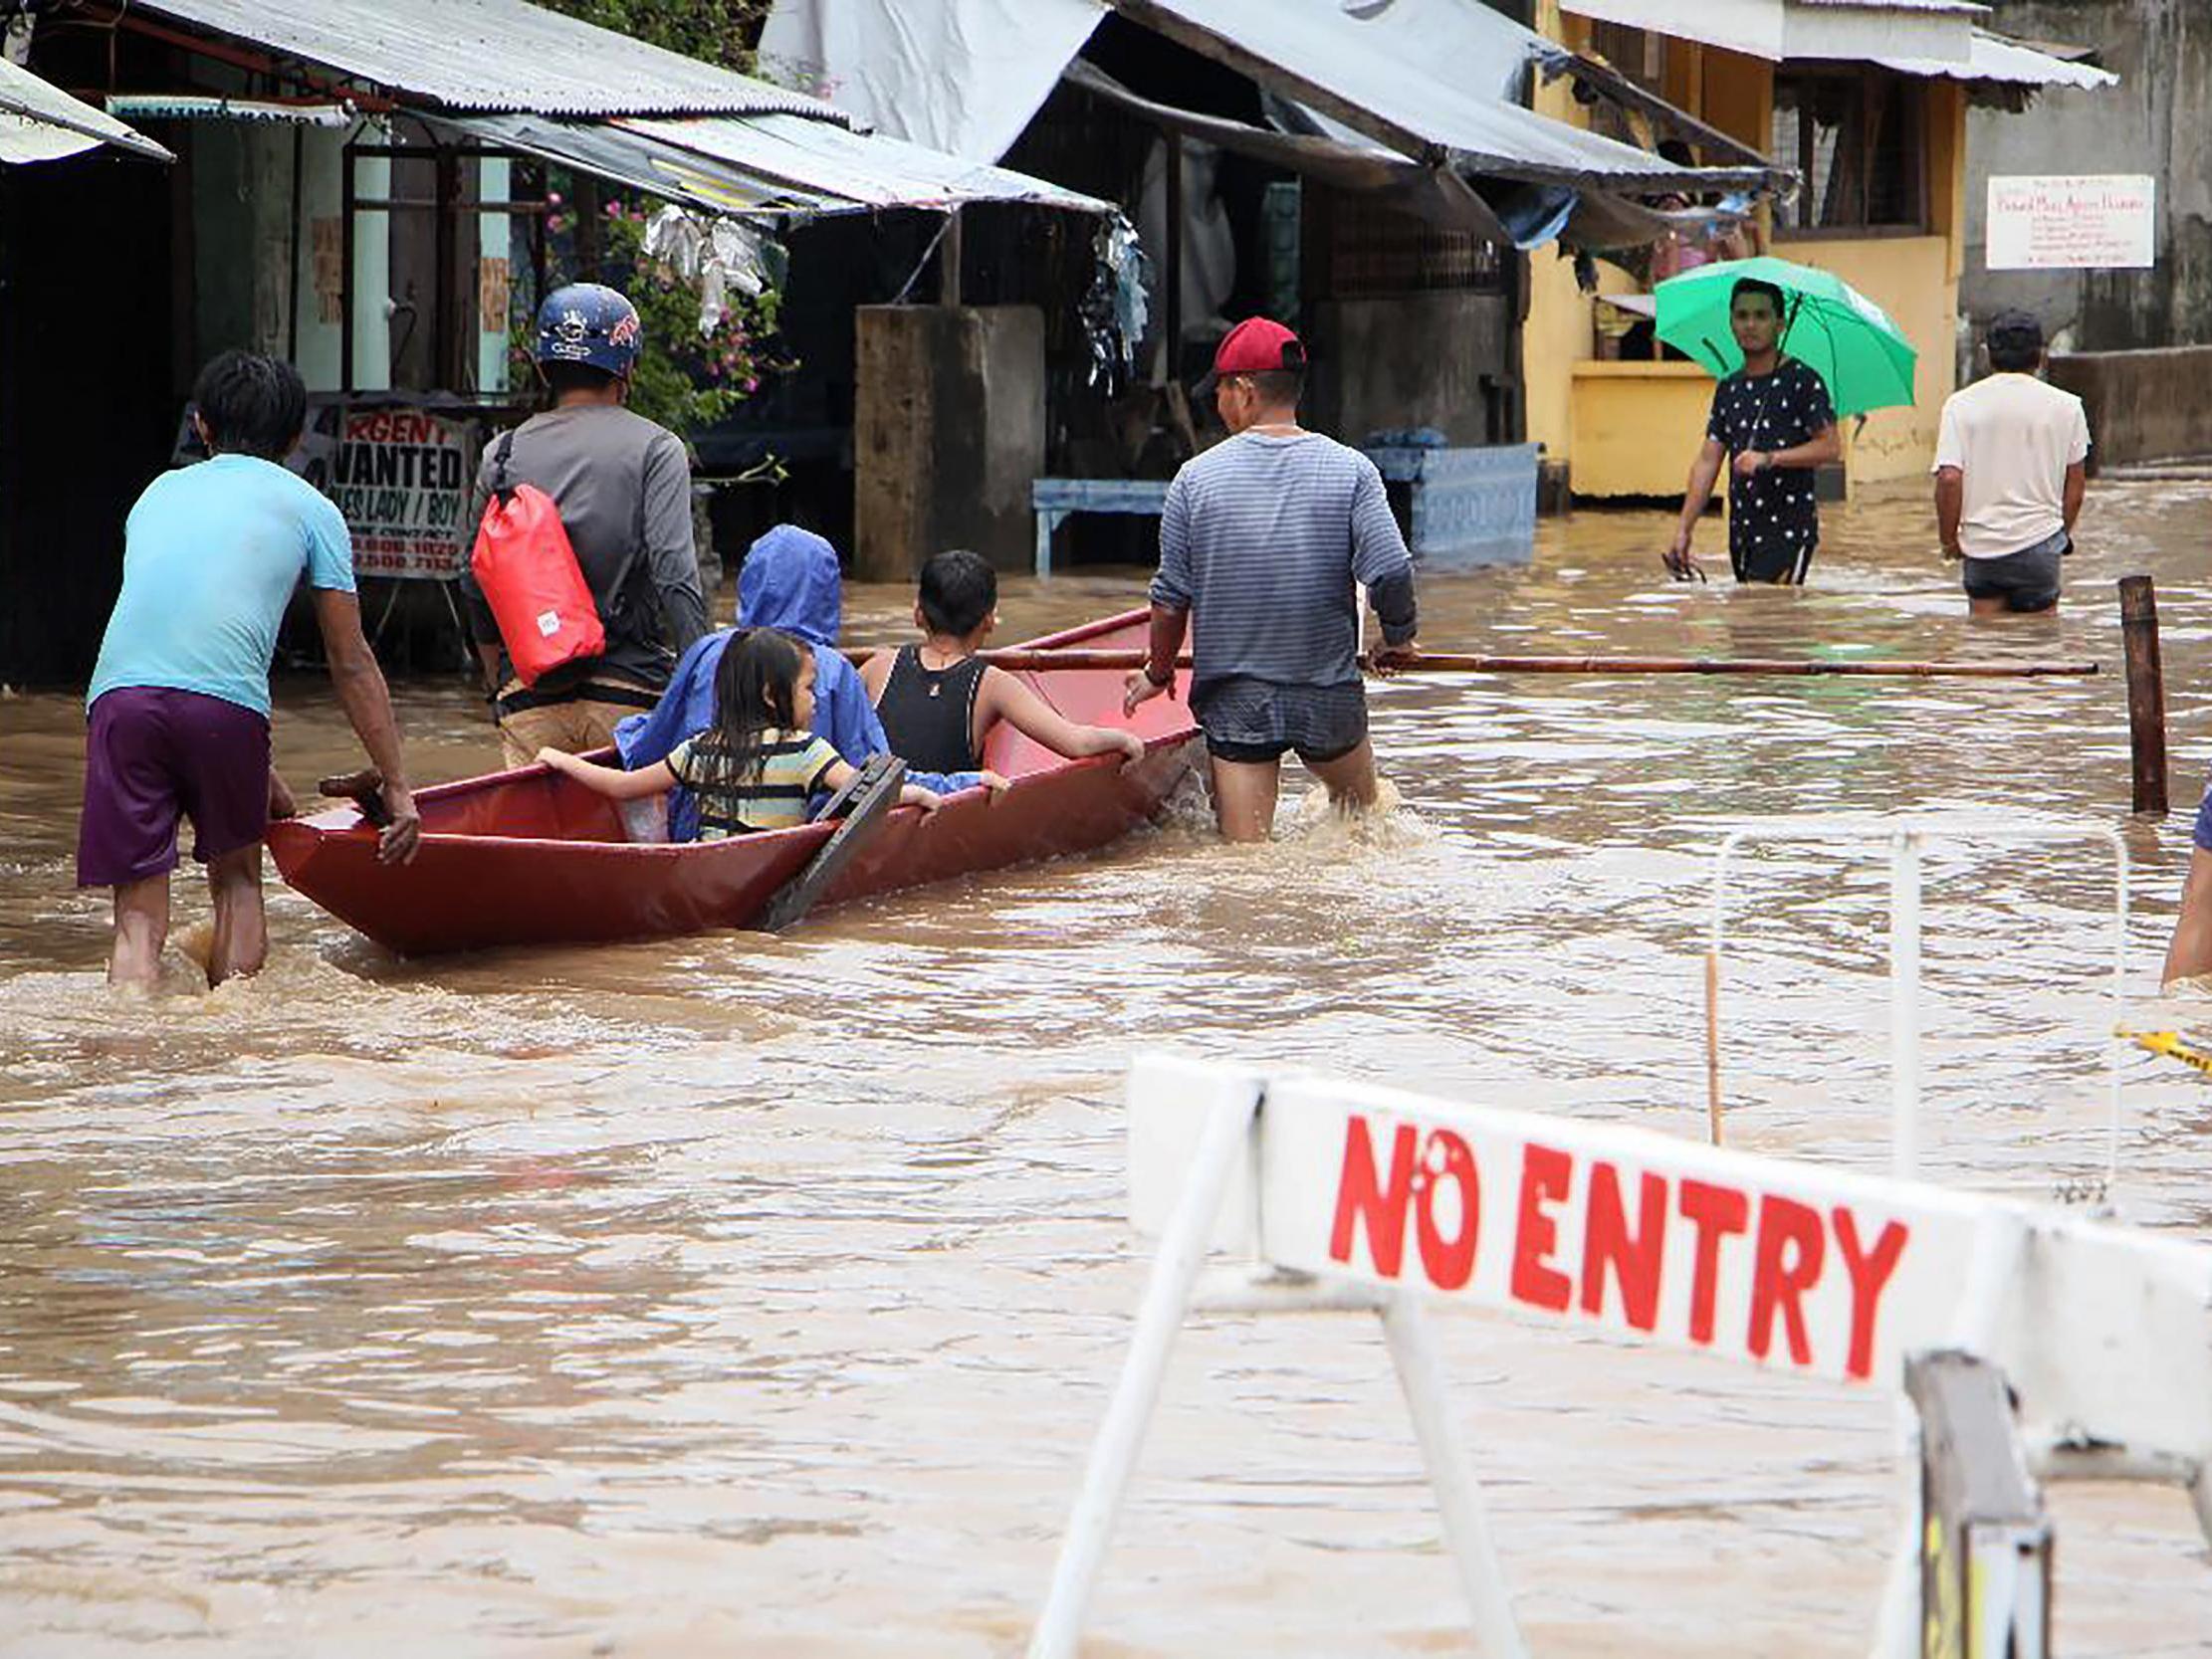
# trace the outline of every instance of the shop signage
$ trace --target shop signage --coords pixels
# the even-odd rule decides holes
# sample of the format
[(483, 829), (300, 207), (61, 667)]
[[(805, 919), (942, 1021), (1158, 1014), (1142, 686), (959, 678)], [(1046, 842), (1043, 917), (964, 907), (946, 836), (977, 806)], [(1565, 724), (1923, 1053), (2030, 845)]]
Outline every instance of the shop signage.
[(2148, 175), (2086, 175), (2078, 176), (1992, 176), (1987, 183), (1986, 263), (1989, 270), (2149, 268), (2156, 262), (2155, 179)]
[(328, 445), (328, 475), (313, 478), (337, 505), (351, 531), (356, 572), (362, 575), (448, 579), (456, 575), (467, 548), (466, 519), (476, 461), (477, 434), (474, 423), (417, 408), (352, 405), (346, 404), (331, 419), (313, 423), (324, 430)]

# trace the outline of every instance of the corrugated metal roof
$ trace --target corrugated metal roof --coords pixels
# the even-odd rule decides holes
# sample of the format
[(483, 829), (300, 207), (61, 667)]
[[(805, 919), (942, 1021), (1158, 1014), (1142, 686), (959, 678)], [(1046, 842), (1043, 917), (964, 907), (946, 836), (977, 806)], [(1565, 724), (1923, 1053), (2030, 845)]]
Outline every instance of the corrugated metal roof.
[(1880, 12), (1916, 12), (1976, 16), (1989, 14), (1990, 7), (1975, 0), (1788, 0), (1792, 4), (1816, 8), (1846, 9)]
[(777, 113), (847, 127), (851, 119), (828, 103), (700, 62), (519, 0), (135, 0), (132, 10), (178, 20), (452, 111), (525, 112), (561, 115)]
[(1766, 185), (1775, 174), (1769, 168), (1683, 169), (1637, 148), (1538, 114), (1493, 91), (1517, 84), (1535, 42), (1553, 52), (1560, 50), (1481, 5), (1439, 0), (1349, 13), (1337, 0), (1111, 0), (1117, 11), (1426, 162), (1447, 157), (1467, 170), (1507, 178), (1580, 186), (1664, 190)]
[(0, 56), (0, 162), (21, 162), (62, 158), (107, 143), (150, 159), (171, 162), (176, 157), (168, 150), (98, 107), (81, 101), (8, 59)]
[(2058, 87), (2097, 90), (2117, 85), (2120, 77), (2106, 70), (2054, 57), (2015, 40), (1976, 30), (1967, 64), (1908, 58), (1886, 58), (1876, 60), (1883, 67), (1906, 75), (2037, 88)]
[(1891, 54), (1965, 62), (1971, 25), (1989, 12), (1978, 0), (1724, 0), (1687, 3), (1683, 0), (1560, 0), (1563, 10), (1580, 16), (1721, 47), (1773, 61), (1801, 58), (1867, 61)]
[[(849, 210), (856, 204), (786, 182), (762, 179), (691, 149), (603, 120), (565, 120), (523, 112), (441, 117), (438, 124), (456, 129), (486, 142), (518, 149), (669, 200), (723, 214), (804, 216)], [(736, 117), (700, 117), (705, 120), (730, 120)]]
[(899, 207), (946, 208), (972, 201), (1013, 201), (1101, 214), (1116, 212), (1115, 205), (1009, 169), (984, 164), (880, 134), (862, 134), (777, 113), (750, 118), (619, 118), (613, 125), (726, 163), (755, 178), (782, 183), (828, 197), (842, 198), (842, 205), (817, 211), (856, 211)]

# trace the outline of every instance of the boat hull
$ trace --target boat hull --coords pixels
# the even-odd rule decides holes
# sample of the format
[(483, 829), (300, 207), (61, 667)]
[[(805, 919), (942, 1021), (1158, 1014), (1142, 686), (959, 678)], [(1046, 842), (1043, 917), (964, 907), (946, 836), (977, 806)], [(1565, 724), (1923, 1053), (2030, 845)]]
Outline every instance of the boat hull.
[[(268, 841), (283, 880), (332, 915), (396, 953), (420, 955), (511, 945), (574, 943), (672, 935), (751, 925), (773, 895), (804, 868), (832, 831), (826, 823), (695, 844), (631, 843), (614, 804), (561, 775), (536, 765), (425, 788), (416, 794), (424, 831), (416, 859), (402, 867), (377, 862), (375, 833), (350, 805), (272, 825)], [(1126, 724), (1120, 714), (1121, 674), (1104, 670), (1040, 671), (1023, 676), (1069, 720), (1131, 725), (1148, 743), (1144, 760), (1123, 766), (1119, 755), (1066, 761), (1004, 727), (994, 733), (985, 760), (1012, 780), (1003, 794), (977, 789), (950, 798), (934, 815), (900, 807), (868, 840), (822, 901), (829, 905), (1034, 861), (1095, 851), (1155, 817), (1201, 753), (1185, 697), (1153, 700)], [(1029, 643), (1028, 649), (1136, 647), (1142, 645), (1146, 618), (1138, 611)]]

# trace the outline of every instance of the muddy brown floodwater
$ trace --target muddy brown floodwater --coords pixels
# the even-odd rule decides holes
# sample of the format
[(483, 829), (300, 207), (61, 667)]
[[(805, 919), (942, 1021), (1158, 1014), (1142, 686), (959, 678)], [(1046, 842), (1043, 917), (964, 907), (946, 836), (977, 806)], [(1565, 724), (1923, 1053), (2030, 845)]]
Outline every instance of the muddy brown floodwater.
[[(2212, 489), (2181, 485), (2097, 488), (2057, 621), (1969, 626), (1916, 495), (1837, 510), (1809, 592), (1673, 586), (1659, 579), (1659, 516), (1586, 514), (1544, 525), (1534, 567), (1427, 580), (1425, 641), (1492, 652), (2094, 656), (2114, 672), (2079, 683), (1415, 678), (1376, 688), (1376, 738), (1403, 809), (1356, 835), (1285, 805), (1282, 836), (1252, 851), (1213, 845), (1195, 813), (1089, 860), (998, 875), (825, 915), (797, 933), (399, 962), (277, 887), (271, 970), (208, 996), (180, 956), (153, 1002), (103, 991), (104, 904), (69, 888), (83, 727), (66, 695), (0, 701), (0, 1653), (278, 1655), (1008, 1655), (1019, 1652), (1128, 1334), (1145, 1262), (1123, 1225), (1122, 1067), (1147, 1046), (1319, 1067), (1484, 1101), (1698, 1135), (1703, 1102), (1697, 968), (1711, 849), (1725, 823), (1785, 811), (1982, 808), (2126, 824), (2128, 778), (2114, 579), (2158, 577), (2179, 799), (2192, 804), (2212, 747)], [(1897, 1511), (1889, 1400), (1476, 1316), (1438, 1321), (1460, 1412), (1539, 1654), (1864, 1653)], [(1094, 1611), (1099, 1654), (1468, 1652), (1463, 1611), (1380, 1336), (1363, 1321), (1201, 1322), (1185, 1335)], [(1925, 1168), (1972, 1188), (2044, 1196), (2101, 1167), (2109, 867), (2091, 851), (1944, 846), (1928, 856)], [(1865, 1170), (1886, 1161), (1882, 863), (1788, 846), (1750, 860), (1730, 967), (1729, 1084), (1736, 1143)], [(2077, 1486), (2057, 1490), (2060, 1641), (2076, 1659), (2212, 1652), (2212, 1571), (2178, 1493)], [(2212, 1088), (2147, 1055), (2128, 1061), (2121, 1215), (2180, 1236), (2212, 1235)], [(460, 683), (414, 681), (397, 698), (420, 779), (484, 769), (498, 750)], [(2139, 877), (2131, 982), (2149, 996), (2189, 844), (2181, 815), (2127, 833)], [(299, 785), (353, 759), (332, 697), (312, 677), (282, 686), (276, 751)], [(1081, 572), (1005, 594), (1009, 640), (1136, 603), (1140, 574)], [(849, 597), (854, 642), (897, 638), (910, 600), (865, 587)]]

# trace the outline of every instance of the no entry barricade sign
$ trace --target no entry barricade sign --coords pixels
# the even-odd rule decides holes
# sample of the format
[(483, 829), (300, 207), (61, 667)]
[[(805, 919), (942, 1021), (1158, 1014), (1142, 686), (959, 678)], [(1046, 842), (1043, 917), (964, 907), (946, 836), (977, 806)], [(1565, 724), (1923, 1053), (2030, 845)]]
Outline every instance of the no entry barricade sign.
[[(1071, 1653), (1176, 1331), (1193, 1306), (1291, 1311), (1366, 1309), (1381, 1315), (1486, 1655), (1524, 1652), (1474, 1485), (1460, 1451), (1422, 1309), (1437, 1300), (1511, 1312), (1787, 1372), (1896, 1389), (1912, 1354), (1956, 1348), (1999, 1365), (2015, 1390), (2028, 1443), (2060, 1453), (2095, 1448), (2103, 1474), (2121, 1468), (2187, 1482), (2209, 1527), (2212, 1520), (2212, 1249), (2090, 1221), (2063, 1211), (1732, 1151), (1622, 1127), (1443, 1103), (1396, 1090), (1156, 1057), (1139, 1060), (1129, 1076), (1131, 1219), (1161, 1244), (1127, 1363), (1094, 1451), (1030, 1652), (1039, 1659)], [(1199, 1284), (1209, 1250), (1231, 1251), (1243, 1266)]]

